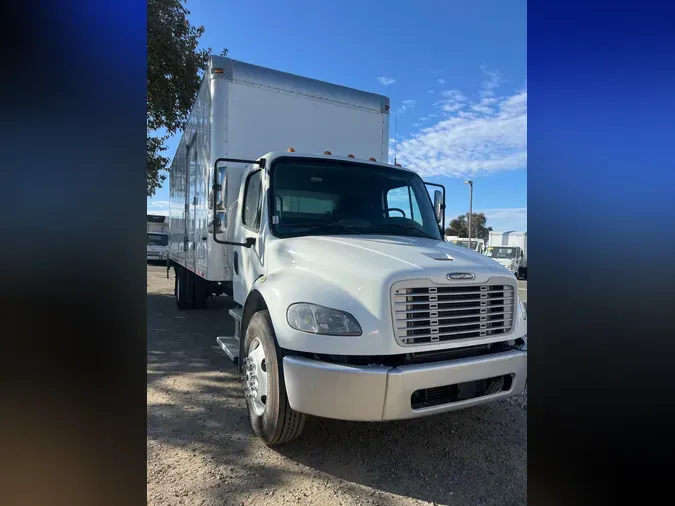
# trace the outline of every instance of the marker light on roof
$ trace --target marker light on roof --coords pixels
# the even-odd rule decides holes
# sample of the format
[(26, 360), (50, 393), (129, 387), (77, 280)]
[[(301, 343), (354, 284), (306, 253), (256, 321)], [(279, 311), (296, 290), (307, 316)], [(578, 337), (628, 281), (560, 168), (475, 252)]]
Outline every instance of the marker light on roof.
[(333, 154), (329, 151), (324, 151), (324, 155), (331, 155)]
[(353, 154), (348, 154), (347, 157), (350, 158), (355, 158)]
[(291, 152), (289, 153), (295, 152), (295, 149), (291, 147), (290, 146), (287, 150), (289, 152)]

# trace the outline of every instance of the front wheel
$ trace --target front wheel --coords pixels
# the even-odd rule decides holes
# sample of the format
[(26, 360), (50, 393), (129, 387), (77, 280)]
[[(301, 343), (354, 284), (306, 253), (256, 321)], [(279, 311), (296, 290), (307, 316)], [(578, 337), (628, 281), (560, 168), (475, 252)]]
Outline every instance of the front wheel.
[(304, 427), (306, 415), (295, 411), (290, 407), (286, 394), (280, 360), (281, 356), (280, 351), (276, 344), (271, 319), (267, 310), (254, 314), (247, 327), (244, 343), (246, 357), (243, 361), (244, 392), (251, 425), (254, 432), (263, 439), (266, 444), (270, 446), (290, 441), (300, 436)]

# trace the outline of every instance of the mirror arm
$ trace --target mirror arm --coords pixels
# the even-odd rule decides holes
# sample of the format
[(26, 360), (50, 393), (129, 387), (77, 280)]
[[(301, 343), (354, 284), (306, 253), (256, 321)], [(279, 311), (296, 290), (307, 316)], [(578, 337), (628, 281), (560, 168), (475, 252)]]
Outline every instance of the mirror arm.
[(219, 244), (238, 246), (249, 248), (255, 245), (256, 239), (252, 237), (248, 237), (244, 243), (218, 240), (217, 235), (216, 228), (220, 226), (220, 220), (217, 216), (217, 199), (216, 197), (218, 192), (222, 190), (222, 186), (217, 181), (218, 162), (229, 162), (251, 164), (255, 164), (259, 166), (263, 169), (266, 167), (266, 159), (262, 158), (258, 160), (248, 160), (232, 158), (219, 158), (214, 161), (213, 172), (213, 181), (212, 185), (213, 195), (213, 220), (211, 223), (212, 227), (213, 241)]

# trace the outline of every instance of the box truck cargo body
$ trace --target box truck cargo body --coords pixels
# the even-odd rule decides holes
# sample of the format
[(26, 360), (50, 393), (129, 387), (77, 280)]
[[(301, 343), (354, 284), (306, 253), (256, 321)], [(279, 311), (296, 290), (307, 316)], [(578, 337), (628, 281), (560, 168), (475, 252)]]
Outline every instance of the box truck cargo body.
[(423, 182), (416, 172), (388, 163), (389, 98), (215, 56), (211, 58), (199, 93), (172, 164), (170, 183), (170, 265), (175, 271), (175, 297), (179, 309), (205, 308), (208, 295), (231, 294), (235, 307), (228, 312), (234, 323), (233, 335), (217, 336), (218, 345), (239, 368), (251, 429), (269, 445), (286, 442), (300, 436), (307, 415), (357, 421), (381, 421), (420, 417), (486, 403), (523, 392), (527, 379), (527, 314), (518, 296), (516, 277), (485, 256), (445, 241), (445, 190), (441, 185)]
[[(387, 162), (389, 133), (389, 100), (385, 97), (228, 59), (214, 56), (202, 84), (193, 109), (171, 165), (170, 192), (170, 259), (209, 281), (231, 283), (233, 274), (228, 262), (233, 248), (221, 248), (208, 232), (209, 214), (209, 197), (215, 159), (223, 157), (251, 160), (271, 151), (285, 151), (292, 146), (297, 152), (322, 153), (328, 150), (335, 155), (351, 155), (366, 159), (372, 157), (381, 162)], [(231, 206), (219, 215), (223, 222), (237, 199), (244, 164), (224, 163), (218, 166), (217, 179), (223, 187), (225, 198), (219, 197), (218, 203), (228, 202)], [(217, 235), (224, 240), (231, 236), (232, 228)]]

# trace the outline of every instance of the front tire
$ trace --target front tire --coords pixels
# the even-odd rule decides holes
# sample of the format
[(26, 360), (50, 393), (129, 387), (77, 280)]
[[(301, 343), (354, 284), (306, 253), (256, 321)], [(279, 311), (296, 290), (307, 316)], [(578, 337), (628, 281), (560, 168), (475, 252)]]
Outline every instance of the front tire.
[(252, 429), (269, 446), (288, 442), (300, 436), (304, 427), (306, 415), (295, 411), (289, 405), (286, 393), (281, 362), (281, 350), (277, 347), (269, 311), (263, 310), (253, 315), (247, 327), (244, 342), (245, 359), (243, 365), (243, 371), (245, 375), (245, 391), (247, 408)]

